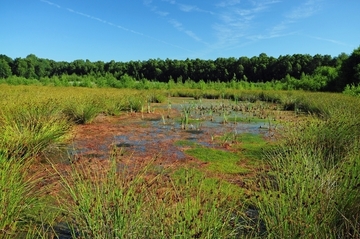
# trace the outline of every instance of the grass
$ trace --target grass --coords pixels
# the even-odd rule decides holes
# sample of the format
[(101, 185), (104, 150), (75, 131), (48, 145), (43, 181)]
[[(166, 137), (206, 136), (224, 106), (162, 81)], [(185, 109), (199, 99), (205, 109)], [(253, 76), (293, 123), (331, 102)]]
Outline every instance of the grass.
[(146, 197), (146, 193), (138, 193), (141, 191), (146, 191), (146, 185), (143, 181), (140, 174), (135, 176), (132, 181), (129, 177), (125, 177), (116, 174), (116, 165), (112, 166), (108, 173), (98, 172), (92, 170), (85, 165), (80, 166), (72, 169), (70, 173), (71, 177), (65, 177), (60, 173), (64, 187), (64, 191), (58, 198), (60, 204), (68, 219), (68, 223), (74, 237), (93, 238), (138, 238), (143, 235), (139, 233), (145, 231), (146, 223), (142, 213), (145, 206)]
[(0, 133), (2, 136), (0, 139), (0, 152), (11, 157), (30, 157), (35, 156), (50, 148), (61, 147), (71, 136), (70, 134), (73, 124), (84, 124), (92, 122), (100, 113), (114, 115), (130, 109), (138, 111), (145, 97), (137, 91), (118, 91), (111, 89), (93, 89), (50, 87), (26, 86), (15, 86), (1, 85), (2, 93), (2, 97), (0, 101), (4, 106), (0, 111)]
[[(152, 174), (152, 163), (139, 166), (136, 170), (129, 171), (125, 169), (119, 170), (115, 159), (107, 166), (107, 170), (95, 171), (87, 165), (78, 165), (73, 167), (69, 177), (63, 176), (61, 180), (65, 189), (58, 199), (74, 237), (91, 238), (170, 238), (174, 237), (183, 238), (228, 238), (233, 236), (234, 229), (229, 223), (231, 214), (236, 208), (237, 199), (232, 197), (233, 190), (225, 189), (220, 182), (206, 179), (196, 171), (183, 169), (169, 174)], [(217, 186), (210, 189), (209, 184)]]
[[(341, 97), (341, 101), (334, 103), (334, 99), (323, 102), (315, 101), (311, 105), (320, 104), (319, 111), (325, 114), (319, 114), (322, 120), (317, 118), (300, 123), (289, 125), (284, 128), (283, 141), (274, 151), (268, 151), (266, 158), (271, 168), (268, 179), (262, 183), (260, 192), (257, 196), (256, 204), (266, 225), (269, 238), (287, 238), (291, 237), (302, 238), (358, 238), (360, 228), (359, 213), (360, 198), (356, 190), (360, 184), (359, 174), (360, 168), (359, 162), (360, 125), (354, 115), (359, 110), (352, 107), (360, 103), (354, 98)], [(307, 100), (314, 100), (310, 94)]]
[(248, 167), (241, 166), (241, 162), (255, 169), (264, 164), (263, 157), (266, 151), (272, 148), (272, 144), (266, 141), (261, 135), (249, 133), (236, 134), (233, 132), (229, 132), (220, 137), (215, 137), (216, 142), (219, 142), (220, 145), (225, 145), (229, 144), (232, 149), (232, 151), (225, 150), (205, 147), (196, 143), (196, 142), (185, 140), (180, 140), (175, 142), (175, 145), (181, 147), (185, 148), (185, 153), (207, 163), (206, 168), (211, 171), (226, 174), (245, 174), (250, 172)]
[(243, 160), (247, 159), (247, 162), (254, 162), (258, 161), (262, 159), (265, 151), (269, 148), (271, 148), (272, 144), (265, 140), (261, 134), (245, 133), (239, 133), (232, 131), (226, 133), (220, 137), (216, 137), (216, 140), (220, 142), (220, 144), (224, 145), (229, 144), (231, 145), (232, 149), (238, 152), (238, 156)]
[(38, 180), (28, 170), (32, 162), (30, 160), (8, 159), (7, 156), (0, 155), (0, 211), (2, 212), (0, 215), (0, 238), (45, 238), (52, 230), (51, 226), (58, 215), (56, 210), (53, 210), (52, 204), (42, 190), (37, 187)]
[[(300, 146), (289, 151), (289, 147), (281, 149), (270, 156), (273, 178), (263, 185), (258, 198), (257, 205), (266, 224), (269, 238), (286, 238), (295, 236), (299, 238), (319, 237), (324, 235), (328, 238), (351, 237), (358, 234), (358, 212), (359, 198), (356, 193), (359, 182), (356, 178), (359, 172), (359, 156), (354, 155), (349, 158), (349, 162), (342, 163), (335, 168), (327, 169), (322, 161), (324, 154), (321, 148), (317, 149)], [(355, 220), (354, 225), (345, 225), (351, 220)], [(344, 175), (351, 175), (350, 178), (344, 177)], [(351, 154), (355, 153), (353, 148)], [(352, 165), (351, 170), (348, 165)]]
[(239, 155), (224, 150), (214, 149), (203, 147), (197, 147), (190, 149), (186, 150), (185, 153), (194, 157), (202, 161), (209, 163), (207, 166), (207, 169), (221, 173), (234, 174), (240, 174), (245, 173), (248, 171), (239, 165), (240, 159)]
[[(66, 222), (72, 230), (73, 237), (96, 238), (216, 238), (261, 237), (255, 234), (241, 234), (238, 228), (247, 226), (246, 221), (241, 221), (246, 210), (243, 191), (234, 185), (218, 179), (210, 178), (208, 172), (232, 175), (247, 173), (249, 169), (241, 166), (244, 162), (252, 167), (265, 166), (256, 188), (252, 192), (249, 203), (259, 215), (259, 221), (266, 227), (264, 238), (357, 238), (360, 232), (360, 198), (358, 193), (360, 182), (360, 125), (358, 119), (360, 112), (360, 102), (358, 98), (339, 94), (298, 92), (252, 91), (241, 91), (228, 90), (221, 92), (176, 90), (176, 94), (206, 98), (231, 98), (256, 103), (259, 99), (279, 103), (281, 107), (297, 114), (306, 114), (314, 116), (307, 120), (299, 120), (296, 116), (293, 123), (285, 124), (278, 128), (281, 138), (274, 146), (267, 144), (258, 136), (232, 132), (222, 137), (214, 137), (220, 146), (227, 142), (233, 152), (217, 149), (211, 149), (184, 141), (177, 143), (188, 148), (185, 152), (206, 163), (205, 171), (189, 168), (181, 168), (177, 170), (154, 170), (152, 164), (141, 165), (133, 171), (118, 168), (121, 159), (117, 154), (102, 163), (102, 170), (97, 171), (84, 161), (75, 163), (69, 171), (62, 171), (53, 164), (63, 189), (57, 194), (48, 194), (47, 187), (38, 187), (39, 179), (29, 171), (38, 155), (52, 147), (59, 147), (67, 141), (73, 123), (88, 123), (99, 114), (119, 114), (125, 111), (139, 111), (142, 105), (149, 100), (144, 92), (129, 90), (114, 91), (110, 89), (54, 88), (30, 86), (11, 86), (1, 85), (2, 96), (0, 102), (4, 107), (0, 111), (0, 150), (0, 191), (5, 193), (0, 194), (0, 237), (5, 238), (45, 238), (52, 234), (58, 220)], [(163, 99), (164, 92), (150, 93), (157, 102)], [(67, 111), (78, 108), (83, 110)], [(74, 115), (80, 115), (79, 121)]]
[(80, 98), (74, 97), (72, 98), (67, 100), (67, 101), (63, 110), (64, 114), (68, 117), (70, 121), (74, 122), (76, 124), (85, 124), (90, 123), (94, 120), (96, 116), (100, 114), (102, 110), (102, 108), (99, 101), (98, 101), (92, 97)]
[(4, 107), (0, 113), (0, 133), (2, 136), (0, 142), (0, 149), (2, 153), (8, 157), (21, 157), (19, 158), (35, 156), (50, 147), (57, 147), (62, 145), (68, 138), (71, 125), (58, 108), (55, 101), (50, 100), (45, 102), (27, 102), (20, 105)]
[(199, 146), (196, 142), (188, 140), (179, 140), (175, 142), (174, 145), (180, 147), (192, 147)]
[[(242, 190), (238, 187), (223, 180), (209, 177), (199, 169), (187, 168), (181, 168), (175, 171), (172, 176), (176, 190), (185, 203), (188, 204), (189, 197), (192, 202), (190, 205), (190, 214), (184, 218), (190, 218), (190, 228), (192, 225), (192, 221), (201, 226), (195, 230), (196, 234), (188, 234), (187, 238), (192, 238), (197, 235), (201, 238), (232, 238), (238, 236), (235, 225), (231, 225), (231, 218), (236, 214), (241, 214), (244, 204), (239, 199), (239, 195), (243, 194)], [(206, 233), (198, 234), (203, 231), (203, 228), (209, 231)]]
[(260, 160), (263, 158), (264, 154), (265, 151), (272, 147), (272, 145), (263, 138), (263, 136), (258, 134), (244, 133), (245, 134), (241, 134), (237, 137), (237, 141), (241, 144), (239, 144), (240, 149), (242, 149), (242, 154), (245, 159), (248, 159), (249, 162), (253, 161)]
[[(180, 168), (174, 171), (172, 175), (175, 186), (182, 187), (185, 185), (190, 186), (194, 189), (191, 190), (198, 190), (200, 187), (204, 194), (212, 194), (215, 192), (222, 195), (221, 198), (225, 199), (226, 198), (231, 198), (233, 199), (238, 197), (242, 193), (242, 189), (233, 184), (223, 180), (217, 178), (207, 177), (205, 172), (201, 171), (201, 169), (190, 168), (184, 167), (185, 168)], [(185, 181), (189, 184), (184, 184)]]

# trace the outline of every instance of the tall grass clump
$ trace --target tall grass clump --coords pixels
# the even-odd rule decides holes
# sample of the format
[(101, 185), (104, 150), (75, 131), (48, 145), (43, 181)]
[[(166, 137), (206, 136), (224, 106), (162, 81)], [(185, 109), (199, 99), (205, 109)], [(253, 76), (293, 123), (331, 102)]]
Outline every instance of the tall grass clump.
[(87, 165), (79, 163), (75, 165), (68, 176), (62, 175), (63, 193), (59, 195), (58, 200), (61, 208), (66, 216), (68, 225), (71, 229), (73, 237), (88, 238), (212, 238), (230, 238), (235, 235), (234, 230), (230, 225), (230, 215), (235, 207), (230, 208), (229, 198), (225, 196), (219, 183), (210, 191), (203, 190), (204, 178), (194, 177), (191, 172), (185, 173), (181, 179), (168, 173), (155, 173), (153, 164), (130, 167), (117, 163), (113, 158), (110, 163), (97, 171)]
[(36, 187), (38, 181), (27, 170), (30, 166), (31, 162), (28, 160), (10, 159), (6, 156), (0, 155), (0, 224), (0, 238), (45, 238), (47, 232), (51, 231), (51, 226), (55, 219), (56, 215), (55, 211), (51, 210), (47, 200), (42, 193), (43, 192)]
[(101, 105), (101, 103), (96, 97), (92, 96), (92, 97), (80, 95), (81, 96), (72, 96), (72, 98), (68, 99), (63, 103), (64, 107), (63, 111), (65, 115), (69, 118), (69, 120), (77, 124), (84, 124), (92, 122), (98, 114), (100, 114), (102, 110)]
[(227, 182), (211, 178), (206, 178), (205, 175), (196, 169), (183, 168), (176, 171), (170, 179), (171, 189), (160, 195), (160, 200), (154, 200), (155, 204), (155, 218), (157, 218), (154, 228), (159, 228), (158, 233), (160, 238), (234, 238), (239, 235), (239, 226), (237, 222), (232, 221), (235, 215), (240, 215), (243, 206), (238, 197), (241, 190)]
[(355, 115), (359, 113), (359, 101), (353, 98), (337, 96), (318, 105), (327, 105), (327, 116), (287, 126), (283, 136), (285, 141), (275, 149), (268, 152), (266, 156), (271, 169), (267, 180), (260, 182), (261, 188), (260, 192), (257, 196), (256, 204), (266, 225), (269, 238), (355, 238), (359, 236), (360, 222), (360, 197), (358, 193), (360, 182), (360, 163), (359, 159), (360, 131), (360, 125)]
[(10, 157), (28, 157), (37, 155), (49, 147), (57, 147), (62, 145), (66, 141), (71, 125), (61, 112), (57, 105), (57, 102), (49, 99), (43, 102), (23, 102), (16, 104), (10, 104), (3, 108), (0, 114), (0, 132), (1, 136), (0, 143), (0, 147), (1, 153)]
[(137, 175), (133, 178), (116, 173), (117, 166), (114, 163), (108, 173), (103, 173), (99, 171), (108, 170), (103, 168), (98, 171), (94, 171), (87, 166), (81, 165), (71, 170), (70, 177), (66, 177), (62, 176), (62, 183), (64, 187), (63, 193), (58, 198), (61, 207), (68, 216), (68, 223), (74, 237), (91, 238), (142, 238), (146, 225), (142, 213), (145, 207), (146, 187), (142, 184), (140, 175)]
[(119, 115), (126, 109), (127, 101), (127, 97), (124, 95), (114, 95), (110, 92), (105, 95), (104, 94), (102, 110), (104, 114), (109, 115)]

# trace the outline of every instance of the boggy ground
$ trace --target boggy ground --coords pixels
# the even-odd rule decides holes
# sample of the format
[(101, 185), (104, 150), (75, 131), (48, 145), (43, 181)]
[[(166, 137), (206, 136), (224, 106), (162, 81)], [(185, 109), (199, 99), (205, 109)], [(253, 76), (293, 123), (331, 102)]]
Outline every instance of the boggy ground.
[[(126, 168), (132, 170), (139, 166), (153, 162), (158, 171), (162, 172), (166, 169), (176, 169), (180, 167), (192, 167), (200, 169), (210, 177), (216, 177), (238, 185), (243, 188), (253, 190), (247, 182), (251, 181), (257, 176), (259, 170), (263, 170), (266, 166), (262, 160), (246, 153), (245, 142), (232, 137), (235, 131), (237, 135), (250, 133), (259, 135), (266, 141), (261, 143), (260, 147), (254, 142), (255, 151), (260, 151), (264, 147), (276, 141), (278, 127), (268, 128), (266, 121), (254, 121), (253, 123), (235, 122), (222, 123), (220, 119), (210, 122), (205, 120), (193, 121), (184, 130), (181, 124), (182, 111), (177, 108), (167, 109), (165, 104), (152, 104), (149, 112), (125, 112), (118, 116), (112, 116), (100, 115), (95, 118), (92, 123), (75, 126), (73, 130), (73, 138), (66, 152), (59, 153), (58, 151), (44, 155), (53, 163), (54, 167), (46, 164), (36, 165), (31, 169), (41, 178), (39, 186), (52, 184), (51, 195), (61, 188), (56, 187), (60, 171), (65, 173), (71, 168), (69, 162), (75, 165), (85, 166), (94, 171), (108, 170), (109, 158), (116, 158), (119, 170)], [(213, 162), (199, 159), (186, 152), (195, 146), (199, 147), (232, 152), (240, 159), (235, 166), (243, 169), (238, 173), (229, 173), (214, 170), (209, 167)], [(276, 114), (272, 114), (271, 120), (278, 125), (282, 122), (295, 121), (300, 119), (292, 112), (280, 111), (276, 110)], [(211, 152), (203, 150), (204, 154)], [(54, 168), (59, 171), (54, 174)], [(224, 137), (227, 133), (230, 137)], [(268, 112), (272, 111), (269, 106)]]
[[(45, 152), (43, 158), (36, 164), (29, 168), (32, 178), (38, 179), (37, 187), (45, 193), (57, 197), (60, 191), (64, 190), (64, 182), (61, 177), (73, 177), (73, 169), (82, 169), (86, 168), (86, 172), (95, 172), (89, 174), (85, 172), (85, 177), (91, 177), (97, 180), (102, 173), (106, 174), (110, 167), (111, 158), (116, 160), (118, 171), (125, 169), (136, 172), (147, 165), (152, 164), (151, 172), (145, 175), (154, 180), (154, 174), (161, 174), (161, 178), (166, 180), (167, 175), (172, 173), (181, 168), (194, 168), (202, 172), (206, 177), (223, 180), (235, 185), (247, 195), (251, 196), (266, 169), (266, 165), (260, 157), (261, 149), (276, 142), (277, 132), (283, 122), (300, 120), (293, 112), (278, 111), (271, 117), (273, 128), (268, 128), (267, 119), (263, 121), (252, 120), (252, 123), (244, 122), (231, 122), (223, 123), (219, 117), (212, 121), (206, 119), (194, 120), (198, 115), (192, 117), (188, 126), (184, 129), (180, 120), (183, 116), (181, 110), (175, 107), (168, 109), (160, 104), (152, 104), (150, 112), (124, 112), (118, 116), (99, 115), (89, 124), (75, 125), (72, 132), (73, 136), (65, 152), (56, 151)], [(160, 183), (157, 190), (159, 197), (166, 194), (170, 185)], [(240, 137), (241, 135), (259, 135), (255, 140)], [(65, 234), (69, 234), (69, 229), (55, 229), (55, 231), (65, 230)], [(252, 116), (255, 112), (246, 112)], [(227, 161), (232, 161), (228, 165)], [(238, 137), (234, 138), (235, 133)]]
[[(225, 179), (242, 187), (247, 187), (244, 182), (255, 175), (258, 169), (264, 169), (264, 164), (256, 158), (248, 158), (246, 154), (241, 155), (242, 149), (242, 142), (231, 137), (225, 138), (223, 134), (235, 134), (239, 135), (248, 133), (261, 135), (266, 140), (267, 144), (273, 143), (276, 136), (276, 129), (266, 127), (267, 121), (255, 121), (251, 124), (242, 122), (235, 123), (231, 122), (224, 124), (219, 119), (212, 123), (207, 120), (193, 121), (184, 130), (181, 124), (182, 111), (177, 108), (167, 109), (165, 104), (153, 104), (149, 112), (125, 112), (118, 116), (111, 116), (99, 115), (92, 123), (76, 126), (73, 131), (73, 139), (68, 151), (70, 155), (70, 160), (80, 164), (84, 163), (95, 170), (99, 170), (107, 165), (109, 157), (116, 157), (118, 161), (118, 169), (126, 168), (130, 169), (136, 165), (143, 165), (154, 160), (159, 169), (170, 168), (176, 168), (180, 166), (188, 166), (195, 167), (207, 172), (209, 176)], [(226, 151), (236, 152), (241, 160), (236, 164), (244, 169), (242, 173), (232, 173), (228, 174), (207, 169), (210, 162), (198, 159), (185, 152), (194, 145)], [(271, 120), (276, 123), (295, 120), (299, 118), (292, 112), (278, 111), (272, 116)], [(62, 162), (68, 161), (69, 156), (65, 155), (62, 160), (55, 158), (54, 162), (60, 162), (60, 168), (69, 167)]]

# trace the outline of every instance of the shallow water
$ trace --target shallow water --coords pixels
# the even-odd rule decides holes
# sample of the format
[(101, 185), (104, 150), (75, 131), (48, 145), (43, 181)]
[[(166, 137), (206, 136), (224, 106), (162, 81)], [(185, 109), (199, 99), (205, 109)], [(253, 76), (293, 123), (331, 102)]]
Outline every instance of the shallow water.
[[(144, 158), (151, 154), (169, 158), (173, 160), (186, 158), (183, 147), (177, 146), (173, 143), (180, 140), (187, 140), (206, 147), (216, 147), (220, 143), (212, 141), (215, 136), (221, 136), (227, 133), (240, 134), (244, 133), (261, 134), (268, 137), (270, 132), (267, 128), (268, 124), (266, 120), (259, 121), (250, 116), (250, 113), (236, 110), (236, 104), (230, 101), (208, 100), (177, 99), (171, 105), (171, 112), (178, 112), (177, 114), (168, 116), (170, 109), (169, 104), (159, 104), (153, 107), (154, 112), (150, 118), (148, 114), (125, 118), (115, 121), (103, 128), (102, 123), (93, 124), (78, 127), (87, 127), (94, 126), (93, 131), (85, 129), (80, 136), (75, 138), (71, 144), (67, 147), (66, 151), (61, 153), (61, 156), (53, 160), (59, 162), (67, 162), (82, 157), (96, 159), (106, 159), (110, 157), (110, 151), (115, 147), (131, 153), (132, 157), (140, 157)], [(189, 123), (184, 126), (184, 109), (187, 109), (189, 114)], [(241, 122), (232, 122), (224, 123), (224, 119), (242, 119)], [(56, 154), (50, 157), (55, 158)], [(101, 136), (96, 136), (101, 132)]]

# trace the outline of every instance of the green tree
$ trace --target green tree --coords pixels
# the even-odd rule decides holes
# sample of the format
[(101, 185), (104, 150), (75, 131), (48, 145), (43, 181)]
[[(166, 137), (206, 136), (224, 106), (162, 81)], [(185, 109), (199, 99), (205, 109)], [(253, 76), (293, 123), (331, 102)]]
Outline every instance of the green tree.
[(27, 72), (27, 61), (25, 59), (19, 58), (15, 58), (14, 62), (13, 69), (14, 74), (21, 77), (25, 77)]
[(45, 77), (50, 76), (51, 72), (51, 70), (50, 61), (46, 59), (39, 59), (37, 62), (36, 66), (35, 64), (35, 73), (37, 76), (39, 80), (41, 77)]
[(5, 59), (0, 59), (0, 78), (7, 78), (11, 76), (12, 74), (12, 72), (10, 67), (8, 63)]
[(105, 73), (105, 63), (102, 61), (98, 61), (94, 63), (95, 67), (96, 74), (99, 76), (103, 76)]
[(320, 85), (320, 90), (329, 91), (333, 91), (337, 90), (333, 87), (336, 85), (336, 81), (338, 80), (338, 70), (335, 68), (337, 67), (325, 66), (321, 66), (317, 68), (316, 68), (314, 73), (312, 77), (313, 77), (314, 81), (319, 83)]
[(27, 69), (25, 74), (25, 78), (30, 79), (38, 79), (38, 76), (35, 71), (35, 68), (38, 64), (39, 59), (33, 54), (29, 54), (25, 59), (27, 65)]
[(335, 59), (336, 63), (336, 67), (339, 68), (340, 68), (343, 62), (347, 59), (348, 59), (349, 55), (345, 53), (342, 53), (338, 55)]
[(356, 85), (360, 84), (360, 47), (358, 47), (358, 48), (354, 50), (350, 56), (346, 59), (343, 62), (340, 69), (340, 79), (337, 83), (336, 91), (342, 91), (345, 87), (347, 85), (352, 85), (352, 84)]

